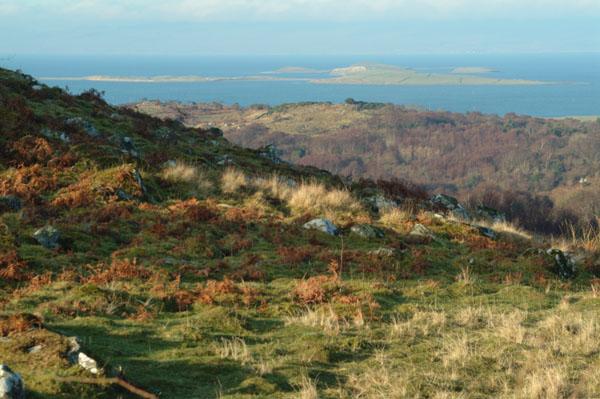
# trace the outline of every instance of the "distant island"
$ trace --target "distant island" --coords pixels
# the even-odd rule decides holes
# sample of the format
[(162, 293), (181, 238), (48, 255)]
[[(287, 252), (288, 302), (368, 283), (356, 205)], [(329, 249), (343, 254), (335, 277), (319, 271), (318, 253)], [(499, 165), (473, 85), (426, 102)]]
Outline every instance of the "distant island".
[(331, 73), (335, 77), (310, 80), (312, 83), (321, 84), (388, 85), (534, 85), (549, 84), (553, 82), (518, 79), (502, 79), (467, 75), (423, 73), (411, 69), (388, 65), (378, 64), (358, 64), (347, 67), (334, 69)]
[[(475, 75), (482, 73), (489, 72), (494, 70), (481, 67), (460, 67), (447, 74), (435, 73), (426, 73), (407, 68), (382, 64), (356, 64), (350, 66), (335, 68), (329, 71), (319, 71), (315, 69), (300, 67), (286, 67), (259, 75), (223, 77), (211, 77), (194, 75), (180, 76), (123, 76), (95, 75), (79, 77), (41, 77), (42, 81), (85, 81), (108, 82), (137, 83), (195, 83), (225, 81), (304, 81), (314, 84), (378, 85), (535, 85), (550, 84), (554, 82), (518, 79), (496, 78)], [(330, 76), (321, 78), (268, 76), (271, 74), (285, 74), (293, 74), (326, 73)]]
[(486, 67), (457, 67), (452, 70), (451, 73), (456, 74), (483, 74), (487, 73), (498, 72), (498, 71), (492, 68)]

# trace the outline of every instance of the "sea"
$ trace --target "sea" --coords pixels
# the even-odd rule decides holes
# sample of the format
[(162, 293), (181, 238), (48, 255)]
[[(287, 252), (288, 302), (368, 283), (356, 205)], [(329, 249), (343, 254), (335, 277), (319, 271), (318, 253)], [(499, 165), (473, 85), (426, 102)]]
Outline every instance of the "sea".
[[(18, 69), (37, 78), (43, 83), (64, 88), (75, 94), (93, 88), (103, 92), (106, 100), (115, 105), (150, 100), (190, 102), (215, 102), (245, 106), (256, 104), (274, 105), (307, 101), (342, 102), (349, 98), (362, 101), (390, 103), (432, 110), (443, 110), (455, 112), (477, 112), (502, 115), (512, 113), (546, 117), (577, 116), (600, 116), (600, 53), (547, 54), (473, 54), (419, 55), (285, 56), (141, 56), (113, 55), (107, 56), (41, 55), (0, 55), (0, 67)], [(545, 85), (501, 86), (482, 85), (478, 86), (416, 86), (315, 84), (305, 80), (258, 81), (254, 80), (220, 80), (205, 82), (173, 82), (151, 83), (112, 82), (77, 80), (73, 78), (95, 75), (118, 76), (186, 76), (225, 77), (272, 76), (294, 78), (310, 78), (327, 76), (324, 72), (312, 74), (285, 74), (271, 75), (267, 73), (289, 66), (325, 71), (359, 63), (377, 63), (409, 68), (426, 73), (448, 73), (459, 67), (482, 67), (494, 70), (480, 76), (547, 81), (554, 83)]]

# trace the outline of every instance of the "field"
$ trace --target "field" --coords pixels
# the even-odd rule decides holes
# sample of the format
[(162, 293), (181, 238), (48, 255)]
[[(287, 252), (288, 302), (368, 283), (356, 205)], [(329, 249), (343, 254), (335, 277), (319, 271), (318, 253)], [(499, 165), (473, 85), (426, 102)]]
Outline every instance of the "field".
[[(350, 182), (317, 168), (284, 163), (269, 148), (245, 149), (229, 143), (218, 129), (193, 128), (108, 105), (93, 91), (76, 96), (39, 84), (27, 76), (0, 69), (0, 361), (22, 375), (29, 398), (113, 398), (117, 397), (176, 398), (466, 398), (489, 397), (522, 398), (586, 398), (600, 395), (598, 388), (600, 240), (596, 231), (574, 240), (550, 240), (488, 217), (460, 219), (448, 208), (430, 201), (424, 190), (403, 180)], [(77, 336), (82, 352), (97, 361), (98, 374), (79, 366), (72, 358), (72, 339)], [(304, 225), (317, 218), (325, 218), (338, 228), (335, 235)], [(124, 380), (138, 388), (139, 397), (114, 382)], [(548, 248), (565, 250), (548, 255)]]

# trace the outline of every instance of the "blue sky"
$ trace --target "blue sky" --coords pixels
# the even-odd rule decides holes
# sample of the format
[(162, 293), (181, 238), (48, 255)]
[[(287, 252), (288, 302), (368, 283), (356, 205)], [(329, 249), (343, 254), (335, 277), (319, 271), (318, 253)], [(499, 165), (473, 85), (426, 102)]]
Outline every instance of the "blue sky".
[(0, 0), (0, 54), (332, 54), (472, 53), (600, 52), (600, 0), (298, 0)]

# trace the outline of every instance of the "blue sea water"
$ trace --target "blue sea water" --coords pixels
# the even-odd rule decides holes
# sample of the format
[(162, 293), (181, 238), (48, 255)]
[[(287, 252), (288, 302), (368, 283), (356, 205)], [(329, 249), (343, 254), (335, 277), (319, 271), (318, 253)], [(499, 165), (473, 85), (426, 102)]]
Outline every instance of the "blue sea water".
[[(358, 100), (420, 106), (428, 109), (461, 112), (475, 111), (501, 115), (509, 112), (539, 116), (600, 115), (600, 52), (587, 54), (449, 55), (331, 56), (182, 56), (178, 57), (150, 56), (0, 56), (0, 66), (13, 69), (19, 69), (38, 78), (49, 77), (61, 77), (66, 79), (43, 81), (48, 84), (67, 88), (75, 94), (93, 87), (104, 92), (106, 100), (115, 104), (135, 102), (144, 99), (158, 99), (164, 101), (237, 103), (241, 105), (262, 104), (276, 105), (283, 103), (306, 101), (322, 101), (341, 102), (350, 97)], [(214, 77), (233, 77), (257, 75), (288, 66), (297, 66), (321, 70), (325, 70), (364, 62), (388, 64), (411, 68), (424, 72), (447, 73), (457, 67), (475, 66), (492, 68), (496, 71), (483, 76), (550, 81), (555, 84), (534, 86), (391, 86), (365, 85), (321, 85), (303, 81), (240, 81), (232, 80), (186, 83), (147, 83), (80, 81), (65, 78), (95, 75), (126, 76), (191, 75)], [(323, 76), (323, 75), (276, 75), (281, 76), (309, 77)]]

